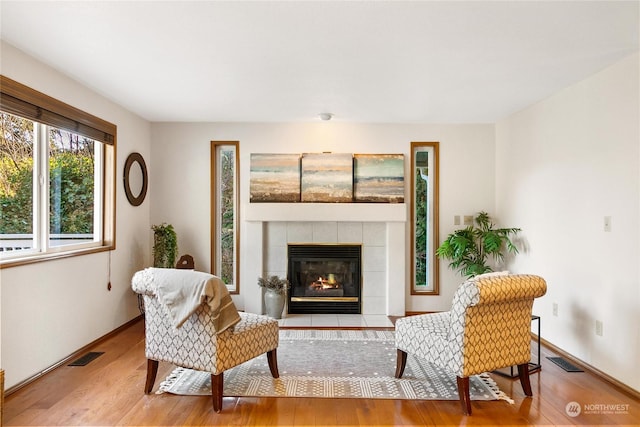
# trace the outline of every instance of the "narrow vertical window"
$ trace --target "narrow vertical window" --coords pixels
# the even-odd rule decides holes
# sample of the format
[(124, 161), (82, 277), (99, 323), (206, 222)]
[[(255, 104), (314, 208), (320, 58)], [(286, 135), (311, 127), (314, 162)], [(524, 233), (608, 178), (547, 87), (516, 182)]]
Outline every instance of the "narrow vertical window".
[(211, 146), (212, 202), (212, 218), (211, 222), (212, 234), (212, 274), (220, 277), (227, 285), (231, 293), (239, 293), (238, 268), (238, 245), (239, 239), (238, 220), (239, 216), (238, 209), (238, 196), (239, 192), (238, 179), (239, 174), (238, 167), (238, 142), (225, 142), (213, 141)]
[(438, 243), (438, 142), (412, 142), (411, 147), (411, 206), (412, 218), (411, 222), (412, 256), (412, 283), (411, 294), (416, 295), (439, 295), (439, 284), (438, 263), (435, 253)]

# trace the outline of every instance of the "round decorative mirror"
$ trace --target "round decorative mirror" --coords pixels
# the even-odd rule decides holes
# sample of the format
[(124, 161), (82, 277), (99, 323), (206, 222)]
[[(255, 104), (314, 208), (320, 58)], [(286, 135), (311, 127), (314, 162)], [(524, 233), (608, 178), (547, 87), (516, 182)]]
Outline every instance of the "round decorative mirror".
[(127, 157), (124, 167), (124, 187), (126, 196), (131, 205), (138, 206), (143, 202), (146, 195), (148, 184), (148, 179), (145, 161), (140, 153), (134, 152)]

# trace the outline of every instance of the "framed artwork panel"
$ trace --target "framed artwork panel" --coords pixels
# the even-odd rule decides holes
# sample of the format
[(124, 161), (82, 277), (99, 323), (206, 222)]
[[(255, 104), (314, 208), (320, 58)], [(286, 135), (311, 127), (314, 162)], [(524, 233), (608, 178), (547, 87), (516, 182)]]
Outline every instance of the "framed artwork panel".
[(336, 153), (312, 153), (310, 154), (303, 154), (301, 161), (301, 198), (302, 202), (353, 202), (353, 158), (352, 154)]
[(404, 175), (404, 154), (354, 154), (354, 198), (356, 202), (391, 203), (403, 203), (405, 194)]
[(272, 154), (252, 153), (250, 157), (250, 202), (300, 202), (300, 154)]

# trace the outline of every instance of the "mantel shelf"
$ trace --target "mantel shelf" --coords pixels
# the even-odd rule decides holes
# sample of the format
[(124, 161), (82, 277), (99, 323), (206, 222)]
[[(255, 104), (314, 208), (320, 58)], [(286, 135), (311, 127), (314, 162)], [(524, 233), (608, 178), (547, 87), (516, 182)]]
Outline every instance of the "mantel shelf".
[(292, 221), (309, 221), (320, 222), (329, 221), (352, 222), (407, 222), (407, 207), (405, 203), (250, 203), (242, 209), (244, 220), (257, 222)]

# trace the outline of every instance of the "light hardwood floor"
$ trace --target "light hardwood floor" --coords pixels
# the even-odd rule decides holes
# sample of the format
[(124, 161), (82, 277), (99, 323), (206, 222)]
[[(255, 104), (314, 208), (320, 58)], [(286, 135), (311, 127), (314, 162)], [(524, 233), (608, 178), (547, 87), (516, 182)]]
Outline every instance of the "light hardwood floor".
[[(492, 374), (501, 389), (513, 398), (514, 404), (500, 401), (472, 402), (473, 416), (462, 416), (459, 401), (434, 401), (278, 398), (246, 398), (224, 397), (222, 414), (213, 412), (210, 397), (143, 394), (147, 362), (144, 356), (144, 323), (139, 321), (90, 349), (106, 353), (84, 367), (62, 366), (6, 397), (4, 408), (4, 426), (89, 426), (186, 426), (231, 425), (250, 426), (350, 426), (379, 426), (506, 425), (634, 425), (640, 425), (640, 402), (636, 399), (590, 373), (568, 373), (544, 358), (553, 354), (543, 347), (542, 371), (531, 375), (533, 398), (524, 398), (519, 381)], [(574, 401), (589, 407), (594, 413), (569, 417), (565, 410), (566, 405)], [(171, 365), (161, 362), (155, 387), (172, 369)], [(621, 413), (609, 413), (609, 408), (594, 405), (617, 405)]]

